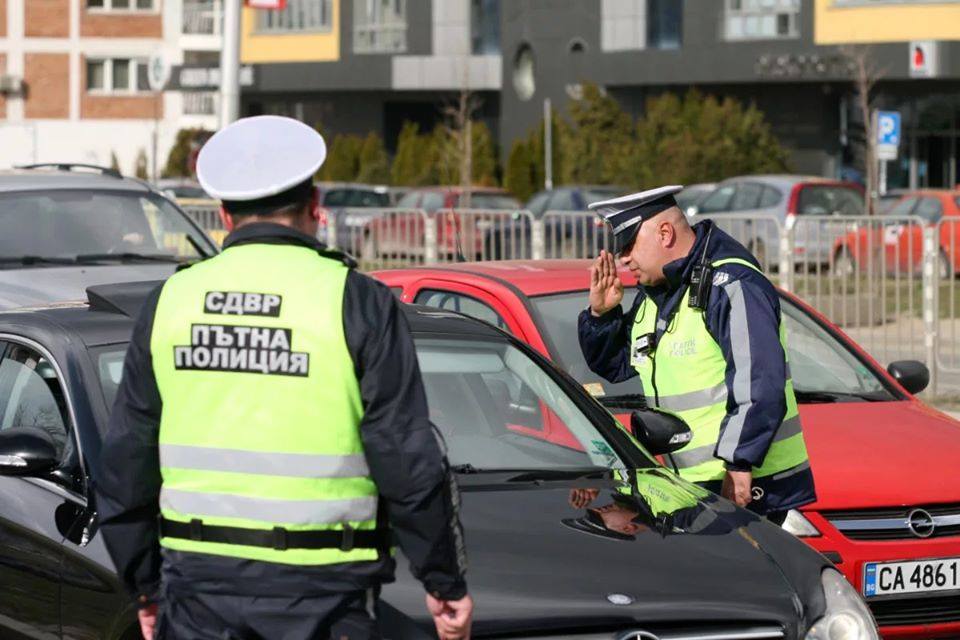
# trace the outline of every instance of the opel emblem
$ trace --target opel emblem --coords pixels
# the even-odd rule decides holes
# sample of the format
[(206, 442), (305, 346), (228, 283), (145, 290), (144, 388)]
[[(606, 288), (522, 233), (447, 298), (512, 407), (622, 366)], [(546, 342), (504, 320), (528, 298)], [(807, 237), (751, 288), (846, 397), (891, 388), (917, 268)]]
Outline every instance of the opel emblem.
[(626, 632), (618, 636), (616, 640), (660, 640), (658, 636), (649, 632), (640, 630)]
[(608, 602), (615, 605), (622, 606), (630, 605), (634, 602), (634, 598), (628, 595), (619, 593), (608, 594), (607, 598)]
[(907, 525), (910, 530), (916, 537), (923, 538), (927, 538), (933, 535), (935, 530), (935, 522), (932, 516), (926, 511), (922, 509), (915, 509), (907, 515)]

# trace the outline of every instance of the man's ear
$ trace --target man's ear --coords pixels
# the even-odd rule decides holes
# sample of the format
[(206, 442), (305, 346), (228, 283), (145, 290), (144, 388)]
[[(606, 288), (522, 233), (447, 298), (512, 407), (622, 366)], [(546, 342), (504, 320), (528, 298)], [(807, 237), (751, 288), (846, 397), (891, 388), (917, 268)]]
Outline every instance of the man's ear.
[(317, 222), (320, 222), (322, 215), (321, 208), (319, 202), (319, 189), (314, 186), (309, 204), (309, 214), (312, 219)]
[(219, 216), (221, 221), (228, 232), (232, 232), (235, 226), (233, 216), (221, 205), (219, 209)]

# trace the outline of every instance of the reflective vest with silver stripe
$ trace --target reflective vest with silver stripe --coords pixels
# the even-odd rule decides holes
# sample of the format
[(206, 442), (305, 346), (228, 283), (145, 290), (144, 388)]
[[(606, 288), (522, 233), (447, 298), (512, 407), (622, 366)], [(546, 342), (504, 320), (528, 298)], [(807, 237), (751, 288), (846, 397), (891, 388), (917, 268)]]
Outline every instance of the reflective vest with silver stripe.
[[(153, 366), (163, 405), (159, 437), (159, 451), (162, 480), (160, 503), (162, 516), (168, 520), (264, 530), (342, 530), (345, 523), (357, 530), (376, 528), (378, 492), (368, 470), (359, 431), (363, 411), (358, 381), (344, 335), (342, 304), (348, 267), (305, 246), (250, 244), (228, 248), (218, 256), (175, 274), (164, 286), (157, 307), (151, 340)], [(163, 537), (160, 544), (172, 549), (299, 565), (319, 565), (377, 559), (377, 549), (276, 549)]]
[[(694, 482), (721, 480), (726, 475), (723, 460), (715, 457), (722, 423), (727, 413), (726, 363), (720, 347), (707, 329), (703, 313), (688, 306), (689, 291), (688, 287), (669, 326), (659, 339), (653, 353), (632, 364), (639, 374), (648, 405), (671, 411), (686, 421), (694, 434), (690, 443), (672, 455), (683, 478)], [(788, 367), (788, 375), (785, 387), (786, 413), (761, 466), (753, 468), (754, 478), (782, 475), (805, 468), (808, 463), (807, 453), (801, 429), (799, 414)], [(632, 332), (632, 343), (640, 337), (655, 331), (658, 315), (657, 304), (647, 296), (638, 310)], [(713, 267), (734, 263), (760, 271), (755, 266), (744, 260), (730, 258), (712, 262)], [(736, 415), (731, 417), (727, 429), (731, 437), (738, 431)], [(781, 321), (779, 332), (785, 356), (787, 352), (785, 329)]]

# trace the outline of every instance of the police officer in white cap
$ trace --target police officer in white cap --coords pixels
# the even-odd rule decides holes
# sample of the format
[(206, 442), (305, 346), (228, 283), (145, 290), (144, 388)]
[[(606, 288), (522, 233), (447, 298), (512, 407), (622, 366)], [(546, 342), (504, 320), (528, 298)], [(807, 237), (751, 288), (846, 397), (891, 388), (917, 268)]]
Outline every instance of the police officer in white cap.
[(138, 602), (144, 638), (282, 638), (378, 639), (373, 607), (381, 584), (392, 579), (395, 564), (391, 548), (395, 538), (427, 591), (427, 604), (441, 638), (468, 638), (472, 608), (464, 577), (464, 554), (455, 485), (431, 424), (411, 336), (398, 303), (388, 288), (355, 271), (352, 260), (317, 243), (319, 207), (312, 179), (327, 153), (319, 133), (292, 119), (265, 116), (240, 120), (214, 135), (198, 155), (198, 178), (207, 192), (222, 201), (222, 216), (230, 232), (221, 254), (175, 274), (149, 297), (136, 324), (102, 454), (105, 463), (96, 476), (101, 531), (122, 580)]
[[(590, 307), (581, 313), (578, 326), (581, 348), (591, 370), (613, 383), (635, 378), (648, 406), (669, 410), (687, 421), (693, 432), (691, 443), (672, 455), (681, 475), (781, 524), (789, 511), (815, 500), (815, 491), (788, 366), (779, 297), (751, 252), (708, 220), (691, 227), (673, 197), (683, 187), (667, 186), (590, 205), (611, 226), (615, 236), (614, 254), (603, 251), (591, 268)], [(628, 311), (622, 309), (623, 288), (617, 268), (629, 268), (639, 283), (637, 295)]]

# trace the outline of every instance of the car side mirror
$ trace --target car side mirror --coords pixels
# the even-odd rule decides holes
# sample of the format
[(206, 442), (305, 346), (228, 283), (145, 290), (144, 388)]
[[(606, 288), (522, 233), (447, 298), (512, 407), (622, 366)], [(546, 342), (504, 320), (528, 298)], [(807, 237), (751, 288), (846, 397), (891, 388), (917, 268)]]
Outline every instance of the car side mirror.
[(894, 361), (888, 365), (887, 370), (909, 393), (914, 394), (920, 393), (928, 386), (930, 379), (930, 374), (928, 369), (924, 363), (918, 361), (908, 360)]
[(642, 411), (634, 411), (631, 415), (631, 431), (640, 443), (653, 455), (660, 455), (672, 453), (686, 446), (692, 440), (692, 432), (688, 424), (682, 419), (670, 413), (654, 409), (649, 409)]
[(7, 476), (29, 476), (53, 470), (58, 462), (56, 447), (52, 438), (46, 431), (33, 427), (16, 427), (0, 431), (0, 475)]

